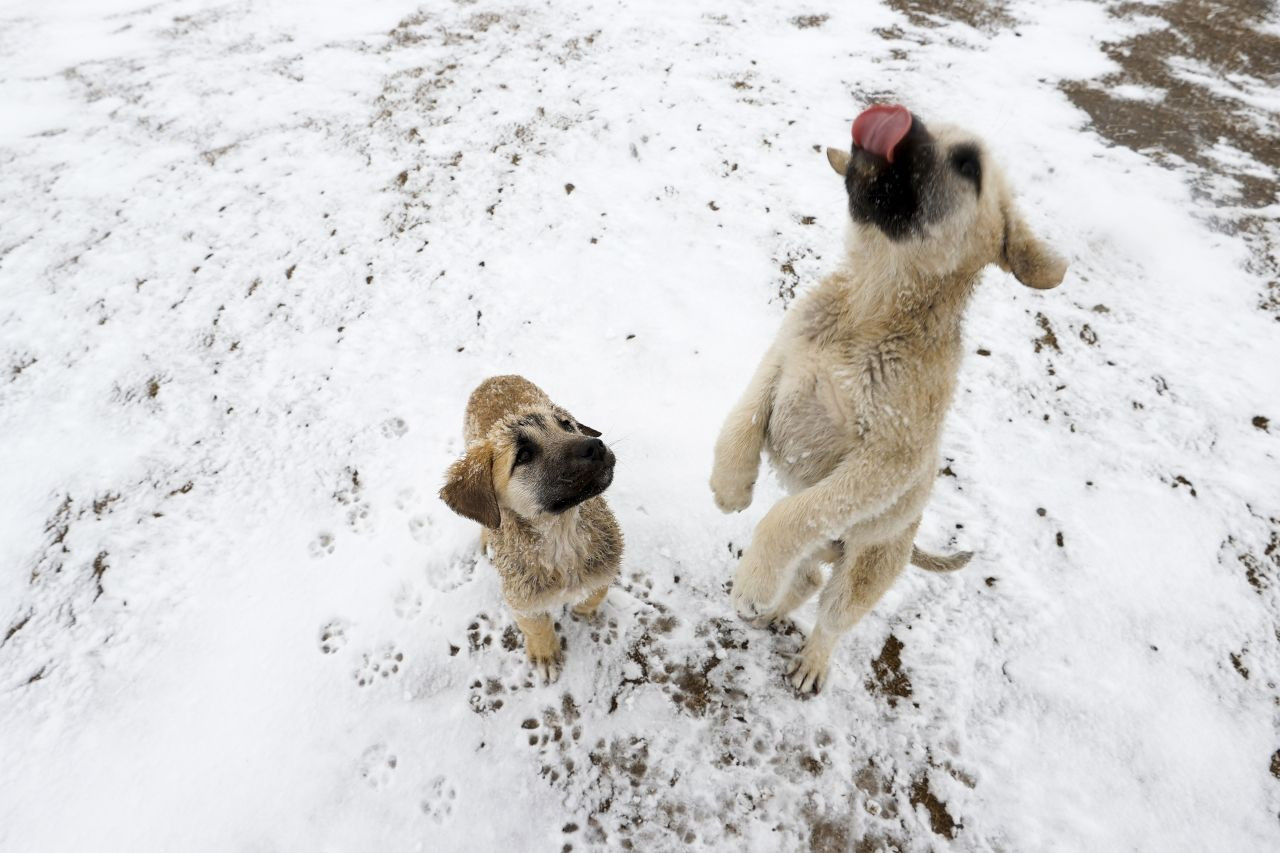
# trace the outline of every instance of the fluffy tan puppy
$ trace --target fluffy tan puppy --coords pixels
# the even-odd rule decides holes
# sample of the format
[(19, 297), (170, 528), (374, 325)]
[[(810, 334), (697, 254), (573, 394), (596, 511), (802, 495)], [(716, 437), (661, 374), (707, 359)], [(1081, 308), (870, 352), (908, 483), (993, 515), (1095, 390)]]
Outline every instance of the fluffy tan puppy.
[(469, 397), (465, 418), (466, 454), (449, 468), (440, 496), (453, 511), (484, 525), (482, 538), (501, 577), (503, 594), (523, 634), (528, 658), (547, 684), (557, 679), (563, 662), (560, 641), (555, 632), (554, 615), (567, 603), (578, 616), (592, 617), (618, 573), (623, 543), (618, 524), (601, 495), (612, 481), (615, 457), (599, 438), (599, 432), (578, 422), (568, 411), (556, 405), (537, 386), (520, 376), (509, 375), (487, 378)]
[(837, 639), (872, 607), (911, 560), (931, 570), (961, 567), (969, 555), (941, 558), (913, 550), (913, 539), (935, 477), (940, 434), (960, 366), (962, 316), (982, 268), (994, 263), (1031, 288), (1048, 289), (1061, 283), (1067, 263), (1042, 245), (1019, 215), (1001, 172), (977, 137), (951, 126), (927, 127), (902, 106), (868, 108), (854, 123), (852, 153), (828, 148), (829, 163), (844, 179), (851, 221), (844, 264), (793, 305), (740, 401), (730, 413), (718, 439), (710, 484), (718, 507), (729, 513), (749, 506), (763, 449), (790, 494), (767, 511), (735, 572), (732, 599), (739, 616), (757, 623), (780, 618), (808, 599), (822, 584), (821, 563), (833, 563), (832, 573), (821, 592), (816, 626), (787, 670), (795, 687), (802, 692), (821, 689)]

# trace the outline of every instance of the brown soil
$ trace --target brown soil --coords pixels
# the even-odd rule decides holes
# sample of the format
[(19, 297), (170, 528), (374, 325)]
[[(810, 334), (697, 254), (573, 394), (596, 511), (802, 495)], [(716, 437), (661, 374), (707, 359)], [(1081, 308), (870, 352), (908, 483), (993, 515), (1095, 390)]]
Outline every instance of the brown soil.
[(913, 694), (910, 679), (902, 670), (901, 655), (903, 643), (891, 633), (886, 639), (879, 656), (872, 661), (873, 678), (867, 680), (866, 685), (868, 689), (886, 696), (891, 706), (895, 706), (899, 699), (907, 699)]
[(1006, 3), (1000, 2), (987, 2), (981, 0), (898, 0), (889, 0), (888, 5), (907, 16), (911, 23), (918, 26), (935, 27), (950, 21), (956, 21), (986, 32), (1011, 27), (1015, 22), (1007, 13)]
[[(1267, 0), (1178, 0), (1161, 6), (1118, 1), (1110, 13), (1122, 19), (1160, 18), (1165, 24), (1123, 41), (1104, 44), (1103, 49), (1121, 70), (1097, 80), (1068, 82), (1061, 85), (1070, 100), (1090, 115), (1095, 130), (1111, 141), (1148, 154), (1171, 166), (1188, 163), (1201, 170), (1203, 178), (1194, 184), (1197, 194), (1215, 204), (1257, 209), (1276, 203), (1278, 186), (1274, 176), (1280, 169), (1280, 141), (1275, 120), (1258, 121), (1257, 110), (1224, 93), (1243, 79), (1262, 89), (1280, 87), (1280, 37), (1258, 31), (1270, 6)], [(1260, 306), (1280, 319), (1280, 273), (1277, 269), (1277, 246), (1280, 242), (1280, 229), (1263, 215), (1224, 216), (1211, 210), (1207, 217), (1218, 229), (1242, 235), (1254, 255), (1253, 271), (1266, 278)], [(1212, 157), (1211, 150), (1220, 141), (1246, 153), (1273, 174), (1266, 178)], [(1116, 85), (1136, 85), (1164, 95), (1151, 101), (1122, 98), (1113, 95)], [(1188, 79), (1177, 70), (1184, 61), (1202, 69), (1218, 83), (1215, 91)], [(1228, 178), (1236, 188), (1224, 196), (1220, 179), (1209, 189), (1211, 179)]]

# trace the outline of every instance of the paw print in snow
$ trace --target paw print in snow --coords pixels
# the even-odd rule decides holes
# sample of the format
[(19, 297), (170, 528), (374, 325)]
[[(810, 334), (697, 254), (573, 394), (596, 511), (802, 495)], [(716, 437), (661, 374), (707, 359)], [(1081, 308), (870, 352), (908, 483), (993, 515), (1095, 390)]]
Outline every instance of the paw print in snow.
[(456, 797), (456, 789), (445, 777), (440, 776), (431, 781), (427, 794), (419, 805), (425, 815), (436, 824), (443, 824), (452, 816), (453, 808)]
[(398, 674), (404, 658), (404, 654), (399, 652), (392, 646), (388, 646), (379, 653), (363, 653), (361, 664), (354, 673), (354, 677), (358, 686), (368, 686), (380, 678), (385, 679)]
[(375, 744), (364, 751), (359, 762), (359, 774), (372, 789), (377, 790), (385, 788), (392, 782), (397, 764), (397, 759), (385, 744)]
[(524, 719), (520, 725), (529, 746), (536, 747), (542, 762), (541, 774), (554, 784), (563, 776), (572, 772), (574, 763), (572, 759), (561, 759), (571, 748), (571, 744), (579, 741), (582, 735), (579, 707), (571, 694), (566, 692), (562, 695), (559, 709), (553, 706), (544, 708), (541, 720), (531, 717)]
[(321, 558), (334, 553), (335, 547), (334, 538), (332, 534), (325, 532), (318, 535), (316, 539), (312, 541), (309, 547), (309, 552), (313, 558)]
[(589, 639), (594, 643), (609, 646), (618, 640), (618, 623), (616, 618), (610, 617), (606, 620), (601, 619), (598, 615), (591, 621)]
[(511, 691), (520, 689), (518, 685), (506, 686), (499, 678), (490, 677), (475, 681), (471, 684), (469, 702), (473, 711), (478, 714), (489, 714), (499, 710), (504, 706), (505, 700), (501, 697)]
[(421, 612), (423, 605), (423, 595), (415, 589), (406, 585), (401, 587), (394, 597), (394, 610), (397, 616), (403, 619), (413, 619)]
[(372, 528), (372, 517), (371, 510), (368, 504), (362, 501), (357, 501), (347, 513), (347, 521), (348, 525), (354, 532), (359, 533), (366, 532)]
[(359, 477), (359, 473), (355, 468), (347, 467), (344, 471), (338, 486), (333, 495), (334, 499), (340, 504), (349, 505), (358, 501), (363, 488)]
[(442, 592), (450, 592), (468, 583), (474, 575), (478, 560), (478, 554), (474, 553), (460, 554), (450, 561), (447, 565), (434, 568), (428, 573), (428, 580), (434, 588)]
[[(485, 715), (499, 711), (512, 695), (534, 687), (525, 656), (521, 650), (522, 640), (515, 624), (497, 625), (487, 614), (481, 613), (469, 624), (465, 645), (467, 652), (476, 662), (478, 669), (470, 684), (470, 706), (475, 713)], [(450, 657), (463, 651), (464, 644), (449, 645)]]
[(486, 613), (479, 613), (474, 621), (469, 624), (467, 636), (469, 650), (473, 653), (480, 652), (491, 647), (493, 643), (493, 637), (494, 623)]
[(323, 654), (334, 654), (344, 647), (347, 641), (344, 622), (338, 620), (334, 620), (322, 626), (320, 633), (319, 647)]
[(409, 530), (413, 539), (420, 544), (428, 544), (431, 538), (429, 532), (431, 524), (430, 517), (419, 515), (410, 519), (408, 523)]
[(381, 427), (382, 433), (386, 438), (398, 438), (404, 435), (408, 430), (408, 426), (405, 420), (399, 417), (393, 417), (383, 422)]

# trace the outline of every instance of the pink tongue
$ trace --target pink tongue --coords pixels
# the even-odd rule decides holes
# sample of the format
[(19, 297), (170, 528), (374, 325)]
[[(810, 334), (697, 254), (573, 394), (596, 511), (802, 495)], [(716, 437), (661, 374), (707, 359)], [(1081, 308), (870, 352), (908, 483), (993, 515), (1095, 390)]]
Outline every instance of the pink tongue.
[(852, 135), (855, 145), (881, 157), (892, 163), (894, 159), (894, 151), (896, 147), (908, 133), (912, 125), (912, 115), (908, 109), (900, 105), (872, 105), (855, 119), (852, 128)]

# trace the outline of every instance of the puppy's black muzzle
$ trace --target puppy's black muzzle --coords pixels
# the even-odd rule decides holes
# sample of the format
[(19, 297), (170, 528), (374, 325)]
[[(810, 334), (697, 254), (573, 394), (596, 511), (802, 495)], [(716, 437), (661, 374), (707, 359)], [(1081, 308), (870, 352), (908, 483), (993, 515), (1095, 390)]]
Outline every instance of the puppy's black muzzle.
[(895, 148), (892, 164), (883, 156), (854, 145), (845, 178), (850, 214), (854, 221), (874, 225), (893, 240), (903, 240), (915, 235), (920, 229), (921, 194), (931, 168), (933, 139), (922, 122), (913, 116), (911, 128)]
[(547, 511), (555, 513), (562, 512), (604, 492), (612, 482), (616, 457), (599, 438), (585, 438), (568, 446), (560, 475), (550, 490)]
[(591, 438), (579, 444), (576, 453), (577, 458), (598, 462), (604, 461), (605, 457), (609, 452), (602, 441), (598, 438)]

